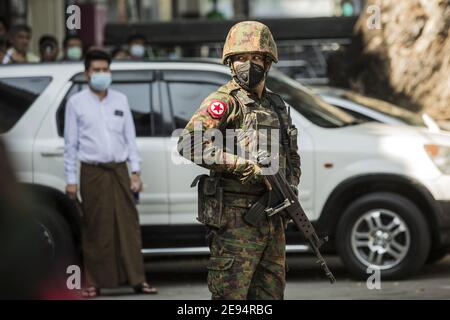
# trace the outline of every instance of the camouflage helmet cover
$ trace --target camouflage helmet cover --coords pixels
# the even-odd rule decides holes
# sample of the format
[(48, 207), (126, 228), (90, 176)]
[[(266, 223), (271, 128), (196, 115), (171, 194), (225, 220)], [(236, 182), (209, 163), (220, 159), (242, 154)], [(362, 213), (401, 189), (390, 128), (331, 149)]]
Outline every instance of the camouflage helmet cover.
[(222, 62), (226, 64), (228, 58), (233, 55), (242, 53), (257, 52), (263, 53), (269, 56), (275, 63), (278, 62), (278, 58), (277, 47), (270, 30), (266, 25), (256, 21), (244, 21), (236, 24), (230, 29), (225, 42), (223, 50)]

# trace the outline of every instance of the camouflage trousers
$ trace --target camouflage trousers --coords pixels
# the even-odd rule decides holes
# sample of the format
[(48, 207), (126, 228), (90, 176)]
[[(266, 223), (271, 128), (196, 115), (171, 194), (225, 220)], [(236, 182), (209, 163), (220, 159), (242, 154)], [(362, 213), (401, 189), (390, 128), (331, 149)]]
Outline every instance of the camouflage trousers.
[(249, 299), (253, 300), (260, 299), (268, 300), (284, 298), (286, 268), (285, 251), (285, 220), (277, 214), (271, 217), (265, 217), (259, 227), (254, 227), (243, 221), (243, 216), (248, 209), (226, 206), (223, 207), (222, 227), (218, 229), (210, 229), (210, 247), (211, 255), (208, 265), (208, 275), (207, 280), (209, 289), (212, 294), (212, 299), (241, 300)]

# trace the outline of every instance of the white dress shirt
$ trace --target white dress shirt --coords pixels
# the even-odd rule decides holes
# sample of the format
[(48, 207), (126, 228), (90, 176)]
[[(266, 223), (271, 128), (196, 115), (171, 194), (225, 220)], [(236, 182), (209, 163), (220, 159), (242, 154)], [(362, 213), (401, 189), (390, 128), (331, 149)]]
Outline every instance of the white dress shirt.
[(65, 147), (64, 155), (65, 173), (68, 184), (77, 184), (77, 158), (83, 162), (96, 164), (97, 163), (120, 162), (129, 161), (132, 172), (140, 170), (140, 159), (137, 148), (135, 128), (127, 97), (122, 93), (109, 89), (105, 98), (102, 100), (89, 89), (85, 89), (71, 97), (67, 103), (65, 113), (65, 127), (64, 131)]

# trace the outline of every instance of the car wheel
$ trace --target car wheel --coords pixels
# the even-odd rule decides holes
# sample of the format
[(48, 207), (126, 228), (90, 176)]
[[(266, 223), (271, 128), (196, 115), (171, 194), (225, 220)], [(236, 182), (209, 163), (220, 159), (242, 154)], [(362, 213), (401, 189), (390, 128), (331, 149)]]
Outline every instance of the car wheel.
[(77, 263), (78, 261), (77, 253), (74, 238), (70, 226), (60, 213), (53, 209), (45, 206), (38, 206), (35, 220), (37, 233), (36, 237), (39, 242), (42, 253), (42, 258), (46, 260), (46, 264), (53, 270), (57, 270), (64, 273), (68, 265)]
[(338, 224), (336, 236), (337, 248), (343, 263), (352, 274), (359, 278), (365, 279), (374, 272), (367, 268), (380, 269), (382, 279), (395, 279), (404, 278), (412, 275), (418, 271), (426, 261), (430, 248), (430, 234), (427, 223), (417, 206), (410, 200), (397, 194), (380, 192), (367, 195), (355, 200), (344, 212)]

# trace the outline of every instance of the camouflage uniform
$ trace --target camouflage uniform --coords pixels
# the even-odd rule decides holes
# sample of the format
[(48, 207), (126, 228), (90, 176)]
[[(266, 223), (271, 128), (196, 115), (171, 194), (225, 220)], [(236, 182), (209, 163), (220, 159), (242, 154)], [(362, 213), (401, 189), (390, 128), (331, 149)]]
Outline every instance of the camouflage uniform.
[[(270, 217), (264, 216), (259, 226), (255, 227), (244, 221), (243, 217), (249, 207), (267, 191), (258, 167), (252, 160), (244, 160), (238, 155), (225, 148), (218, 150), (214, 148), (212, 139), (207, 137), (201, 140), (201, 154), (197, 154), (193, 143), (195, 122), (201, 122), (201, 133), (211, 129), (219, 129), (227, 140), (226, 129), (240, 129), (244, 132), (263, 129), (280, 129), (280, 122), (275, 108), (279, 108), (279, 113), (286, 128), (291, 127), (291, 121), (284, 104), (275, 106), (271, 101), (278, 98), (282, 101), (278, 96), (265, 90), (261, 98), (251, 92), (245, 90), (233, 79), (208, 96), (202, 103), (187, 125), (178, 143), (180, 153), (187, 158), (210, 170), (210, 176), (199, 181), (199, 215), (198, 220), (207, 226), (211, 255), (208, 267), (208, 286), (214, 299), (283, 299), (285, 284), (285, 228), (287, 220), (283, 215), (277, 214)], [(277, 61), (276, 47), (268, 27), (256, 22), (242, 22), (231, 28), (224, 50), (224, 62), (235, 53), (252, 52), (261, 52), (267, 54), (273, 61)], [(297, 135), (289, 135), (289, 154), (292, 161), (293, 172), (288, 177), (293, 185), (298, 185), (300, 176), (300, 159), (297, 148)], [(280, 171), (286, 172), (286, 154), (280, 146), (279, 160)], [(245, 146), (249, 145), (249, 137), (244, 135), (244, 139), (237, 139), (237, 143)], [(214, 113), (214, 105), (223, 110), (222, 114)], [(223, 160), (223, 164), (212, 163), (219, 158)], [(184, 154), (181, 150), (191, 150), (189, 155)]]

